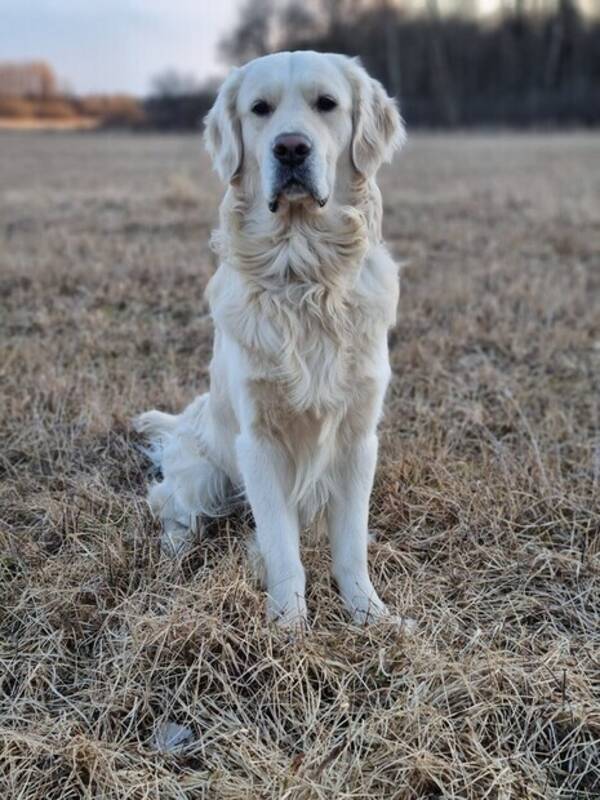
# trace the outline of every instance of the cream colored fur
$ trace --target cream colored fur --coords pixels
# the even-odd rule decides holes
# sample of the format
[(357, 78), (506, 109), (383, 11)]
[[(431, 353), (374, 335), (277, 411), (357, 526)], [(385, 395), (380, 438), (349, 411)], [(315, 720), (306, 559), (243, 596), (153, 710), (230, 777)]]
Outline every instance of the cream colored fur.
[[(250, 503), (256, 524), (256, 541), (266, 576), (268, 618), (291, 624), (306, 618), (304, 571), (300, 560), (299, 533), (322, 509), (326, 515), (332, 552), (334, 576), (353, 619), (361, 623), (388, 613), (369, 579), (367, 566), (368, 506), (377, 457), (376, 430), (390, 373), (386, 333), (395, 320), (398, 292), (397, 268), (381, 240), (381, 198), (375, 180), (377, 169), (403, 141), (404, 129), (395, 104), (357, 62), (341, 56), (310, 53), (280, 53), (250, 63), (227, 78), (207, 119), (206, 142), (221, 177), (229, 183), (213, 243), (221, 262), (207, 289), (215, 330), (210, 392), (198, 398), (178, 417), (152, 411), (138, 417), (137, 428), (147, 434), (164, 479), (150, 487), (149, 502), (164, 523), (164, 545), (178, 552), (201, 516), (225, 513), (231, 500), (243, 494)], [(269, 209), (277, 167), (271, 146), (277, 134), (300, 131), (313, 144), (307, 167), (313, 194), (281, 196), (276, 213)], [(324, 113), (315, 109), (315, 98), (324, 94), (335, 99), (337, 107)], [(251, 109), (258, 98), (273, 106), (267, 118), (258, 117)], [(322, 209), (314, 198), (327, 198)]]

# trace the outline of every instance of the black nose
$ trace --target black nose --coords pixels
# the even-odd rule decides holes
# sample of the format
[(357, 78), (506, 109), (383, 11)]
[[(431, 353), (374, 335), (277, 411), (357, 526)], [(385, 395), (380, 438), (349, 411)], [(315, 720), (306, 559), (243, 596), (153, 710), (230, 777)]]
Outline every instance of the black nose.
[(289, 166), (297, 166), (303, 163), (311, 152), (311, 145), (309, 140), (304, 135), (297, 133), (288, 133), (277, 136), (273, 145), (273, 152), (278, 161)]

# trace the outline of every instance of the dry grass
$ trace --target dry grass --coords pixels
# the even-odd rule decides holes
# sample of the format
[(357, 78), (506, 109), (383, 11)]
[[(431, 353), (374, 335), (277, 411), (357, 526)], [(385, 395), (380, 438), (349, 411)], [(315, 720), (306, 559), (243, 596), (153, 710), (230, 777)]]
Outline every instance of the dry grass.
[(4, 118), (0, 117), (0, 131), (61, 131), (90, 130), (100, 126), (100, 121), (89, 117), (77, 117), (66, 119), (51, 119), (29, 118), (22, 119)]
[[(405, 260), (400, 322), (393, 336), (393, 379), (372, 510), (374, 581), (390, 604), (420, 620), (420, 632), (410, 641), (389, 629), (356, 629), (345, 621), (314, 533), (305, 543), (313, 628), (303, 641), (291, 642), (262, 624), (263, 599), (245, 563), (245, 519), (219, 521), (179, 566), (158, 555), (157, 529), (142, 500), (146, 463), (135, 451), (129, 417), (154, 405), (177, 410), (205, 385), (211, 332), (201, 291), (213, 266), (206, 242), (220, 193), (195, 138), (5, 135), (0, 138), (1, 399), (0, 796), (11, 800), (181, 798), (337, 798), (595, 798), (600, 796), (600, 508), (600, 264), (600, 139), (589, 136), (415, 137), (403, 160), (384, 177), (387, 234), (393, 250)], [(175, 753), (154, 750), (157, 726), (169, 720), (191, 728), (193, 740)]]

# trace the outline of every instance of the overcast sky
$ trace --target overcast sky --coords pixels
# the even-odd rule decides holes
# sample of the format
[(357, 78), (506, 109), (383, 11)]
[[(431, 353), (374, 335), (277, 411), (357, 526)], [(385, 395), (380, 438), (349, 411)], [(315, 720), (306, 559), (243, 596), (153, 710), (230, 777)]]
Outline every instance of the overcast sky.
[[(200, 80), (223, 73), (225, 67), (218, 59), (217, 43), (232, 27), (242, 0), (0, 0), (0, 60), (48, 60), (60, 79), (76, 92), (128, 92), (140, 95), (148, 92), (153, 76), (170, 67), (194, 75)], [(501, 0), (468, 0), (468, 5), (486, 14), (498, 8)], [(580, 8), (600, 10), (600, 0), (577, 0)], [(439, 7), (445, 10), (460, 7), (460, 0), (438, 0)], [(406, 7), (422, 7), (426, 0), (396, 0)]]
[(149, 90), (152, 77), (169, 66), (194, 74), (201, 79), (222, 72), (224, 68), (218, 57), (216, 45), (235, 19), (240, 0), (0, 0), (0, 60), (42, 59), (50, 62), (59, 77), (77, 92), (128, 92), (143, 94)]

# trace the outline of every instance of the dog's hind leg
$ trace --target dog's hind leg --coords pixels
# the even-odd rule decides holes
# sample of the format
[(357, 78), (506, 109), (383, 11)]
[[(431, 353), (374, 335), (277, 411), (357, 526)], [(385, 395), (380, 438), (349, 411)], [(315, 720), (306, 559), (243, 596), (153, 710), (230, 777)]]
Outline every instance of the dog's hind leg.
[(180, 555), (190, 542), (190, 534), (196, 531), (202, 516), (217, 516), (223, 514), (233, 493), (232, 486), (227, 474), (210, 459), (203, 442), (202, 425), (209, 395), (203, 395), (195, 400), (183, 414), (175, 416), (156, 411), (151, 411), (141, 415), (134, 422), (136, 429), (150, 438), (150, 446), (147, 452), (162, 474), (162, 480), (158, 480), (149, 487), (148, 498), (151, 509), (161, 520), (163, 527), (161, 546), (164, 551), (172, 555)]

